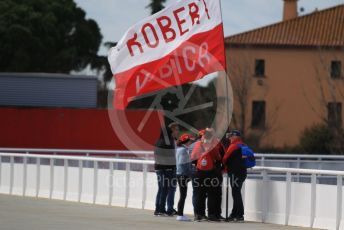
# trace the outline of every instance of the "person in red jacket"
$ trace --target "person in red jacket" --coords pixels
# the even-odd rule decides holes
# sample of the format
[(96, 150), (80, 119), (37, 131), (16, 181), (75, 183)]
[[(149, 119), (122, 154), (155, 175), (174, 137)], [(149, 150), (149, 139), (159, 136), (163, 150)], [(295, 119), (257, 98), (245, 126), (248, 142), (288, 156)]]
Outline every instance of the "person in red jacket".
[(244, 145), (241, 137), (241, 133), (237, 130), (232, 130), (229, 136), (231, 142), (223, 158), (222, 162), (225, 166), (228, 173), (228, 177), (230, 178), (230, 185), (232, 189), (233, 204), (233, 208), (228, 220), (231, 221), (244, 221), (244, 207), (242, 199), (241, 192), (242, 186), (247, 176), (247, 171), (241, 149), (240, 145)]
[(193, 149), (191, 156), (191, 160), (196, 163), (196, 171), (194, 177), (195, 182), (196, 186), (194, 186), (195, 191), (197, 194), (195, 202), (195, 221), (199, 221), (206, 220), (204, 202), (205, 204), (206, 197), (208, 197), (207, 206), (208, 204), (208, 221), (220, 221), (217, 215), (218, 210), (217, 205), (217, 192), (216, 188), (220, 185), (217, 177), (216, 166), (217, 162), (221, 162), (220, 147), (219, 143), (214, 134), (214, 130), (207, 128), (204, 135), (200, 141), (196, 143)]

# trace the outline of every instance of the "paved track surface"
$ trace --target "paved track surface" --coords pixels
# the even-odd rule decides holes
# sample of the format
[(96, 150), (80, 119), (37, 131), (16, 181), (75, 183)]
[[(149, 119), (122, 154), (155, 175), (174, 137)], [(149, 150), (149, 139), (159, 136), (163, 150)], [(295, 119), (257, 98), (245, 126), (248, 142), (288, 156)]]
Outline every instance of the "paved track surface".
[(0, 195), (0, 229), (3, 230), (94, 230), (149, 230), (157, 229), (164, 230), (201, 230), (205, 229), (214, 230), (232, 229), (241, 230), (277, 230), (302, 229), (302, 228), (256, 223), (249, 222), (241, 223), (215, 223), (203, 222), (199, 223), (195, 222), (177, 222), (174, 217), (154, 217), (151, 211), (104, 206), (83, 204), (77, 203), (43, 199), (26, 198), (15, 196)]

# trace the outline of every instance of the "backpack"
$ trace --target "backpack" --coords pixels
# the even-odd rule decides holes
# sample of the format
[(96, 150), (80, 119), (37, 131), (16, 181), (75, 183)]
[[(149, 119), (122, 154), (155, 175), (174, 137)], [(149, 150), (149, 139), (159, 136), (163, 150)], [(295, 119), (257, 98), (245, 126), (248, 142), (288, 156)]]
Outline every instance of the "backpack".
[(244, 164), (246, 168), (252, 168), (256, 166), (256, 161), (253, 150), (247, 146), (242, 144), (237, 145), (241, 148), (242, 154), (245, 158), (244, 159)]

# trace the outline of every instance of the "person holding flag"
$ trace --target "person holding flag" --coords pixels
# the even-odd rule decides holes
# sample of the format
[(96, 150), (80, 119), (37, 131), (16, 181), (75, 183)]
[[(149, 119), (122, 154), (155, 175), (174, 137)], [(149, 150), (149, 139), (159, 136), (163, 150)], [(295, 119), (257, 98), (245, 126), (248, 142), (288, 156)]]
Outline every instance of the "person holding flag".
[(244, 221), (244, 207), (242, 198), (241, 191), (243, 184), (247, 177), (247, 169), (245, 165), (245, 159), (243, 155), (242, 150), (240, 146), (244, 145), (242, 140), (240, 131), (236, 130), (232, 130), (229, 134), (230, 144), (223, 158), (223, 163), (226, 167), (230, 181), (230, 185), (232, 190), (233, 204), (233, 208), (231, 213), (229, 217), (228, 216), (228, 221), (240, 221), (238, 222)]
[[(197, 183), (195, 175), (197, 170), (196, 169), (197, 162), (198, 158), (196, 160), (195, 155), (193, 160), (192, 158), (192, 176), (191, 174), (192, 182), (193, 193), (192, 196), (192, 202), (194, 209), (194, 214), (196, 217), (196, 207), (197, 195), (198, 195), (196, 187), (198, 186)], [(193, 143), (189, 146), (190, 152), (191, 154), (193, 151), (194, 147), (200, 143), (201, 142), (205, 132), (205, 129), (203, 129), (199, 131), (196, 138)], [(205, 210), (206, 204), (205, 199), (203, 204), (202, 202), (202, 206), (204, 207)]]

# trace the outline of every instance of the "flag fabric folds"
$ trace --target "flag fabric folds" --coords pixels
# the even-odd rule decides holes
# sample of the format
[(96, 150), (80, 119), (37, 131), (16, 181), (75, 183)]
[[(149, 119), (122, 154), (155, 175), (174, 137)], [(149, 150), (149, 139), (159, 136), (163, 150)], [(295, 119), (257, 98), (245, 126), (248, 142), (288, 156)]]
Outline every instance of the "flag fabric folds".
[(161, 11), (145, 19), (131, 27), (117, 44), (117, 46), (112, 48), (109, 52), (108, 58), (115, 81), (116, 86), (114, 94), (114, 107), (118, 109), (125, 109), (129, 102), (136, 97), (149, 93), (161, 90), (169, 87), (183, 84), (200, 79), (206, 75), (215, 72), (225, 70), (225, 59), (224, 38), (220, 4), (219, 0), (178, 0)]

